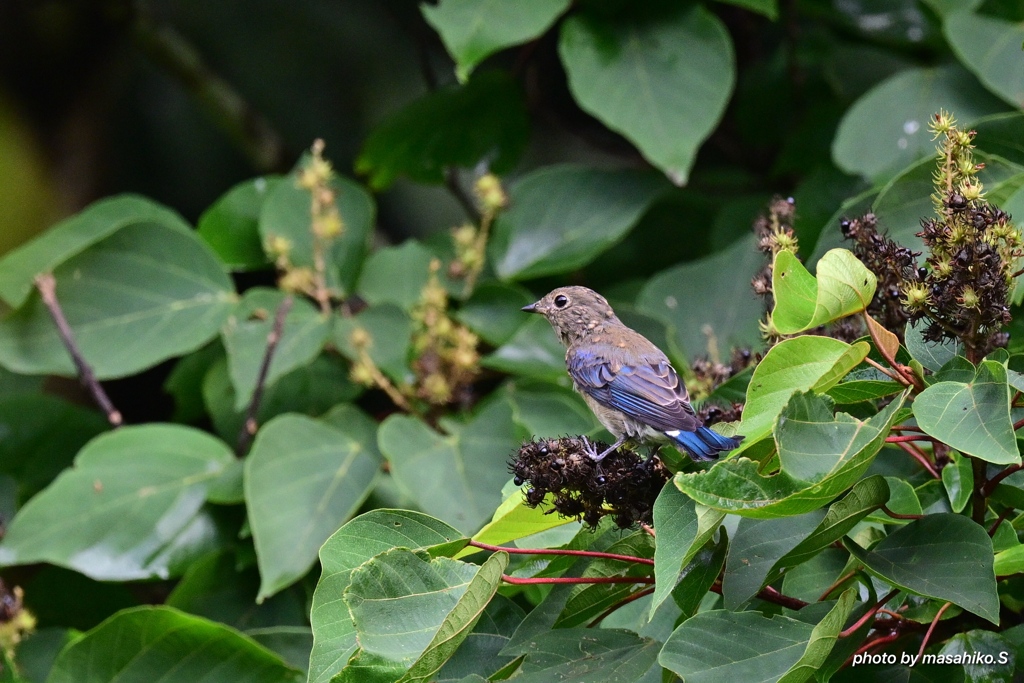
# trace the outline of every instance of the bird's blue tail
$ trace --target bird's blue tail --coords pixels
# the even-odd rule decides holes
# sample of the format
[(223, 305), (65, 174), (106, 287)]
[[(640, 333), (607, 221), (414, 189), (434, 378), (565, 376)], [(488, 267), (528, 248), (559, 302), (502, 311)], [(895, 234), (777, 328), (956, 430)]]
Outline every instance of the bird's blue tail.
[(722, 435), (707, 427), (701, 426), (695, 432), (673, 430), (665, 433), (669, 438), (688, 452), (693, 459), (699, 461), (717, 460), (719, 453), (730, 451), (738, 447), (744, 437), (739, 435), (732, 437)]

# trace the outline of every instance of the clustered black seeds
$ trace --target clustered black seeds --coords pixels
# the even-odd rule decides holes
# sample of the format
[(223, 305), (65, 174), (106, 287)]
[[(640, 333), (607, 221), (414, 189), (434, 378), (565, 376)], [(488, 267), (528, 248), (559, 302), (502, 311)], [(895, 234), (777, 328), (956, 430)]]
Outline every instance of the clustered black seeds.
[(902, 337), (902, 330), (910, 316), (902, 302), (904, 283), (917, 278), (916, 258), (921, 252), (914, 252), (879, 232), (877, 218), (872, 212), (858, 218), (844, 219), (839, 223), (844, 238), (853, 241), (853, 252), (877, 278), (877, 287), (874, 297), (868, 307), (868, 312), (885, 327)]
[(741, 402), (734, 402), (727, 405), (722, 405), (714, 403), (708, 403), (702, 406), (697, 412), (698, 416), (706, 426), (724, 422), (735, 422), (740, 421), (744, 404)]
[[(526, 504), (537, 508), (551, 492), (553, 507), (547, 513), (556, 512), (563, 517), (574, 517), (591, 527), (596, 527), (604, 516), (611, 515), (619, 528), (628, 528), (638, 523), (651, 524), (654, 501), (671, 475), (655, 454), (645, 459), (625, 447), (615, 450), (598, 463), (587, 456), (586, 443), (582, 437), (565, 437), (558, 439), (542, 439), (526, 441), (508, 465), (515, 478), (516, 486), (526, 484)], [(609, 446), (600, 442), (591, 442), (599, 453)]]
[(1014, 262), (1022, 255), (1019, 236), (1008, 214), (981, 199), (969, 201), (956, 191), (947, 194), (943, 201), (944, 210), (940, 219), (922, 219), (922, 231), (917, 233), (929, 248), (928, 268), (919, 269), (917, 281), (904, 287), (905, 303), (912, 321), (925, 319), (929, 321), (924, 333), (925, 339), (935, 341), (950, 338), (958, 338), (980, 355), (1005, 344), (1008, 336), (999, 329), (1010, 321), (1009, 299), (1012, 290)]

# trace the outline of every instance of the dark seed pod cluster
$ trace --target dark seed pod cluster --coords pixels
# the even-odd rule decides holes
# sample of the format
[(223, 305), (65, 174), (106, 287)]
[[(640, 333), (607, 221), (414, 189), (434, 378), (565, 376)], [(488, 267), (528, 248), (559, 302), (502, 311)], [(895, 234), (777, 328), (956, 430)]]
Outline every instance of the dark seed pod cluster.
[(736, 422), (741, 419), (742, 411), (744, 404), (741, 402), (734, 402), (726, 406), (713, 403), (708, 403), (701, 407), (697, 412), (698, 417), (702, 420), (705, 426), (709, 426), (715, 424), (723, 422)]
[(916, 258), (921, 252), (914, 252), (879, 232), (877, 218), (872, 212), (858, 218), (841, 220), (840, 226), (843, 236), (853, 242), (853, 252), (877, 278), (878, 283), (874, 297), (868, 307), (868, 312), (885, 327), (901, 336), (909, 315), (902, 302), (904, 284), (917, 278)]
[[(596, 527), (604, 516), (611, 515), (619, 528), (628, 528), (638, 523), (651, 524), (654, 502), (671, 474), (655, 455), (645, 459), (632, 451), (622, 448), (615, 450), (598, 463), (587, 456), (586, 441), (581, 437), (565, 437), (558, 439), (538, 439), (524, 443), (509, 465), (518, 486), (526, 485), (525, 494), (527, 505), (537, 507), (551, 492), (553, 508), (547, 512), (580, 519), (589, 527)], [(599, 453), (608, 445), (598, 442), (591, 442)]]

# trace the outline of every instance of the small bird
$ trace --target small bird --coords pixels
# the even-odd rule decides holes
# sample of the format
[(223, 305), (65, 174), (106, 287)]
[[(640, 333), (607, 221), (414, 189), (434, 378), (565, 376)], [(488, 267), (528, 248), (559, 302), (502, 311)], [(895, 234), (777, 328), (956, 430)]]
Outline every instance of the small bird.
[(694, 460), (706, 461), (717, 459), (719, 453), (732, 450), (741, 443), (743, 436), (726, 437), (704, 426), (691, 407), (686, 389), (666, 355), (647, 338), (623, 324), (602, 296), (585, 287), (573, 286), (555, 289), (533, 304), (523, 307), (523, 311), (545, 315), (567, 349), (566, 360), (568, 372), (578, 391), (601, 422), (618, 440), (601, 454), (591, 447), (590, 458), (599, 461), (630, 439), (642, 442), (649, 441), (671, 442), (685, 449)]

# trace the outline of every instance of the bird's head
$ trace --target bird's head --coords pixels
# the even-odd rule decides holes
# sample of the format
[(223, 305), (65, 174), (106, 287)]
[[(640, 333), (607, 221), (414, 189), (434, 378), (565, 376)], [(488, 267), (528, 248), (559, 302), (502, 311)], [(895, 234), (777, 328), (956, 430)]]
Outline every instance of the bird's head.
[(524, 307), (523, 311), (544, 315), (564, 343), (583, 337), (589, 332), (610, 322), (619, 323), (618, 319), (607, 301), (599, 294), (585, 287), (571, 286), (553, 290), (536, 302)]

